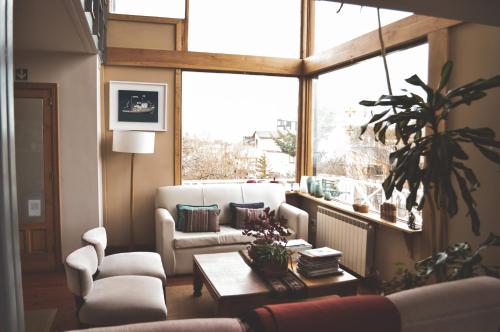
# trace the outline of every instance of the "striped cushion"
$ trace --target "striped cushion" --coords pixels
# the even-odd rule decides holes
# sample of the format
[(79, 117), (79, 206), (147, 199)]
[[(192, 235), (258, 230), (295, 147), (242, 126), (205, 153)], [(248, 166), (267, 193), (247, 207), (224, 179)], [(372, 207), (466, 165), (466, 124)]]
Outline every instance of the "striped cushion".
[(194, 209), (192, 210), (184, 210), (184, 223), (182, 231), (185, 232), (219, 232), (220, 230), (219, 221), (220, 209)]
[(236, 207), (236, 215), (235, 228), (239, 229), (243, 229), (245, 227), (245, 223), (248, 222), (252, 222), (256, 221), (260, 219), (260, 216), (264, 214), (264, 209), (262, 208), (254, 209), (248, 208), (244, 208)]

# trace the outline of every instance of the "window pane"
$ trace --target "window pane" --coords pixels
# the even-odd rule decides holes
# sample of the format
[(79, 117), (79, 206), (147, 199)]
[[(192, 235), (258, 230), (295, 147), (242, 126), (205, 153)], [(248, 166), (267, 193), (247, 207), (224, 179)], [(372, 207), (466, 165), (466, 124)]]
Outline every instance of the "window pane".
[(189, 6), (189, 22), (188, 47), (190, 51), (210, 52), (217, 53), (254, 55), (295, 58), (299, 58), (300, 36), (300, 0), (191, 0)]
[(123, 14), (147, 16), (177, 18), (184, 18), (185, 14), (185, 0), (140, 0), (142, 1), (134, 0), (112, 0), (111, 5), (111, 13)]
[[(333, 194), (338, 200), (351, 204), (355, 202), (367, 202), (372, 210), (379, 211), (379, 207), (385, 200), (381, 184), (388, 174), (390, 167), (388, 155), (392, 151), (395, 138), (386, 145), (375, 141), (372, 128), (368, 129), (361, 140), (359, 139), (360, 127), (368, 122), (372, 115), (373, 109), (358, 105), (362, 99), (375, 100), (381, 95), (387, 93), (386, 81), (381, 57), (375, 57), (345, 68), (320, 75), (314, 84), (314, 118), (313, 163), (314, 175), (334, 181), (337, 189)], [(387, 58), (391, 79), (393, 93), (398, 94), (405, 93), (400, 89), (407, 89), (418, 94), (423, 94), (419, 89), (406, 83), (404, 79), (416, 74), (425, 82), (427, 78), (428, 56), (428, 45), (424, 44), (408, 49), (390, 53)], [(392, 200), (398, 207), (398, 217), (407, 218), (405, 207), (405, 195), (395, 191)]]
[[(377, 8), (356, 5), (344, 4), (338, 14), (337, 12), (342, 4), (340, 2), (320, 1), (315, 1), (314, 38), (314, 53), (318, 53), (338, 45), (372, 31), (378, 29)], [(381, 9), (381, 24), (384, 26), (411, 15), (413, 13), (391, 10)]]
[(183, 88), (182, 95), (182, 167), (183, 183), (196, 182), (220, 182), (245, 181), (249, 179), (277, 179), (295, 182), (295, 154), (298, 106), (298, 79), (278, 77), (190, 72), (184, 72), (182, 79)]

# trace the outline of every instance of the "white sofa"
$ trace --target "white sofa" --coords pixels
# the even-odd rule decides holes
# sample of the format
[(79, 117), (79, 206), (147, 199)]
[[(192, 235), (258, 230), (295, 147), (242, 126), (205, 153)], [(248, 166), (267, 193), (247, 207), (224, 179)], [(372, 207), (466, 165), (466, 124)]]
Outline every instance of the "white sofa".
[[(155, 208), (156, 230), (156, 248), (162, 259), (167, 276), (192, 273), (193, 255), (198, 254), (235, 251), (245, 248), (252, 239), (242, 235), (242, 230), (230, 227), (230, 214), (229, 203), (249, 203), (264, 202), (264, 207), (269, 207), (288, 220), (288, 226), (294, 233), (293, 237), (308, 240), (308, 214), (304, 211), (285, 202), (285, 188), (279, 184), (268, 184), (215, 184), (168, 186), (157, 188)], [(221, 210), (220, 219), (220, 232), (186, 233), (174, 229), (177, 218), (176, 204), (203, 205), (217, 204)]]

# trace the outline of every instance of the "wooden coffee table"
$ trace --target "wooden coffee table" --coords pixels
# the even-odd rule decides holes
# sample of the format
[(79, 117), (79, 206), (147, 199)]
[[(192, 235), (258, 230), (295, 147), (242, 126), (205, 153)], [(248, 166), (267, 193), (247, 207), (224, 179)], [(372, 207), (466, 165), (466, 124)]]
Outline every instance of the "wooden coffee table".
[[(238, 316), (248, 310), (262, 305), (294, 301), (294, 299), (279, 299), (271, 296), (270, 289), (257, 273), (252, 270), (245, 262), (238, 252), (231, 252), (227, 253), (221, 253), (194, 255), (193, 265), (194, 275), (193, 283), (194, 289), (194, 296), (200, 296), (203, 285), (205, 286), (217, 304), (217, 316)], [(337, 294), (341, 296), (355, 295), (359, 279), (345, 271), (342, 275), (312, 279), (307, 279), (298, 273), (294, 264), (293, 271), (306, 285), (306, 298)]]

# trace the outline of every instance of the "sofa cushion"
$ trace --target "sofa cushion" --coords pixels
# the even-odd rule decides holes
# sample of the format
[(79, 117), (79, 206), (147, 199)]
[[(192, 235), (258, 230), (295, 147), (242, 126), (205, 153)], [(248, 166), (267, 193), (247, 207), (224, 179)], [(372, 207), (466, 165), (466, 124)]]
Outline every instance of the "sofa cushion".
[(185, 230), (185, 222), (184, 224), (185, 216), (184, 211), (189, 210), (201, 210), (214, 209), (212, 210), (218, 209), (218, 205), (217, 204), (207, 205), (196, 205), (182, 204), (178, 204), (176, 205), (177, 215), (177, 219), (175, 225), (176, 230)]
[(165, 320), (167, 313), (161, 281), (157, 278), (142, 276), (117, 276), (94, 281), (94, 290), (89, 295), (84, 298), (84, 303), (78, 313), (81, 322), (91, 325), (103, 326)]
[(286, 201), (285, 192), (284, 186), (280, 184), (266, 183), (261, 183), (257, 184), (242, 184), (241, 188), (243, 195), (243, 200), (245, 203), (250, 202), (264, 202), (265, 207), (270, 207), (270, 209), (278, 211), (281, 204)]
[(184, 220), (183, 227), (182, 231), (187, 232), (219, 232), (220, 230), (219, 221), (220, 209), (195, 209), (191, 210), (182, 210)]
[(135, 275), (155, 277), (160, 279), (165, 286), (166, 282), (166, 278), (160, 255), (154, 252), (128, 252), (126, 253), (121, 253), (105, 256), (99, 270), (97, 277), (99, 279), (122, 275)]
[(176, 231), (174, 235), (174, 248), (178, 249), (187, 248), (202, 247), (224, 245), (247, 243), (251, 242), (254, 238), (242, 235), (242, 231), (226, 225), (220, 225), (220, 232), (203, 232), (187, 233), (179, 231)]
[(204, 184), (203, 187), (204, 205), (213, 204), (217, 204), (221, 210), (221, 214), (219, 220), (221, 225), (226, 224), (231, 224), (231, 219), (230, 202), (243, 203), (241, 184)]
[(264, 208), (264, 204), (263, 202), (251, 203), (239, 203), (231, 202), (230, 204), (229, 202), (231, 217), (231, 225), (234, 227), (238, 228), (236, 224), (236, 208), (248, 208), (253, 209)]
[(262, 215), (264, 214), (264, 209), (262, 208), (242, 208), (238, 207), (237, 206), (235, 215), (236, 215), (235, 223), (234, 227), (238, 229), (242, 229), (244, 228), (246, 223), (249, 222), (255, 222), (260, 220)]
[(227, 226), (224, 227), (224, 232), (220, 232), (219, 237), (219, 244), (221, 245), (242, 244), (249, 243), (254, 240), (254, 238), (249, 236), (244, 235), (242, 234), (242, 230)]

